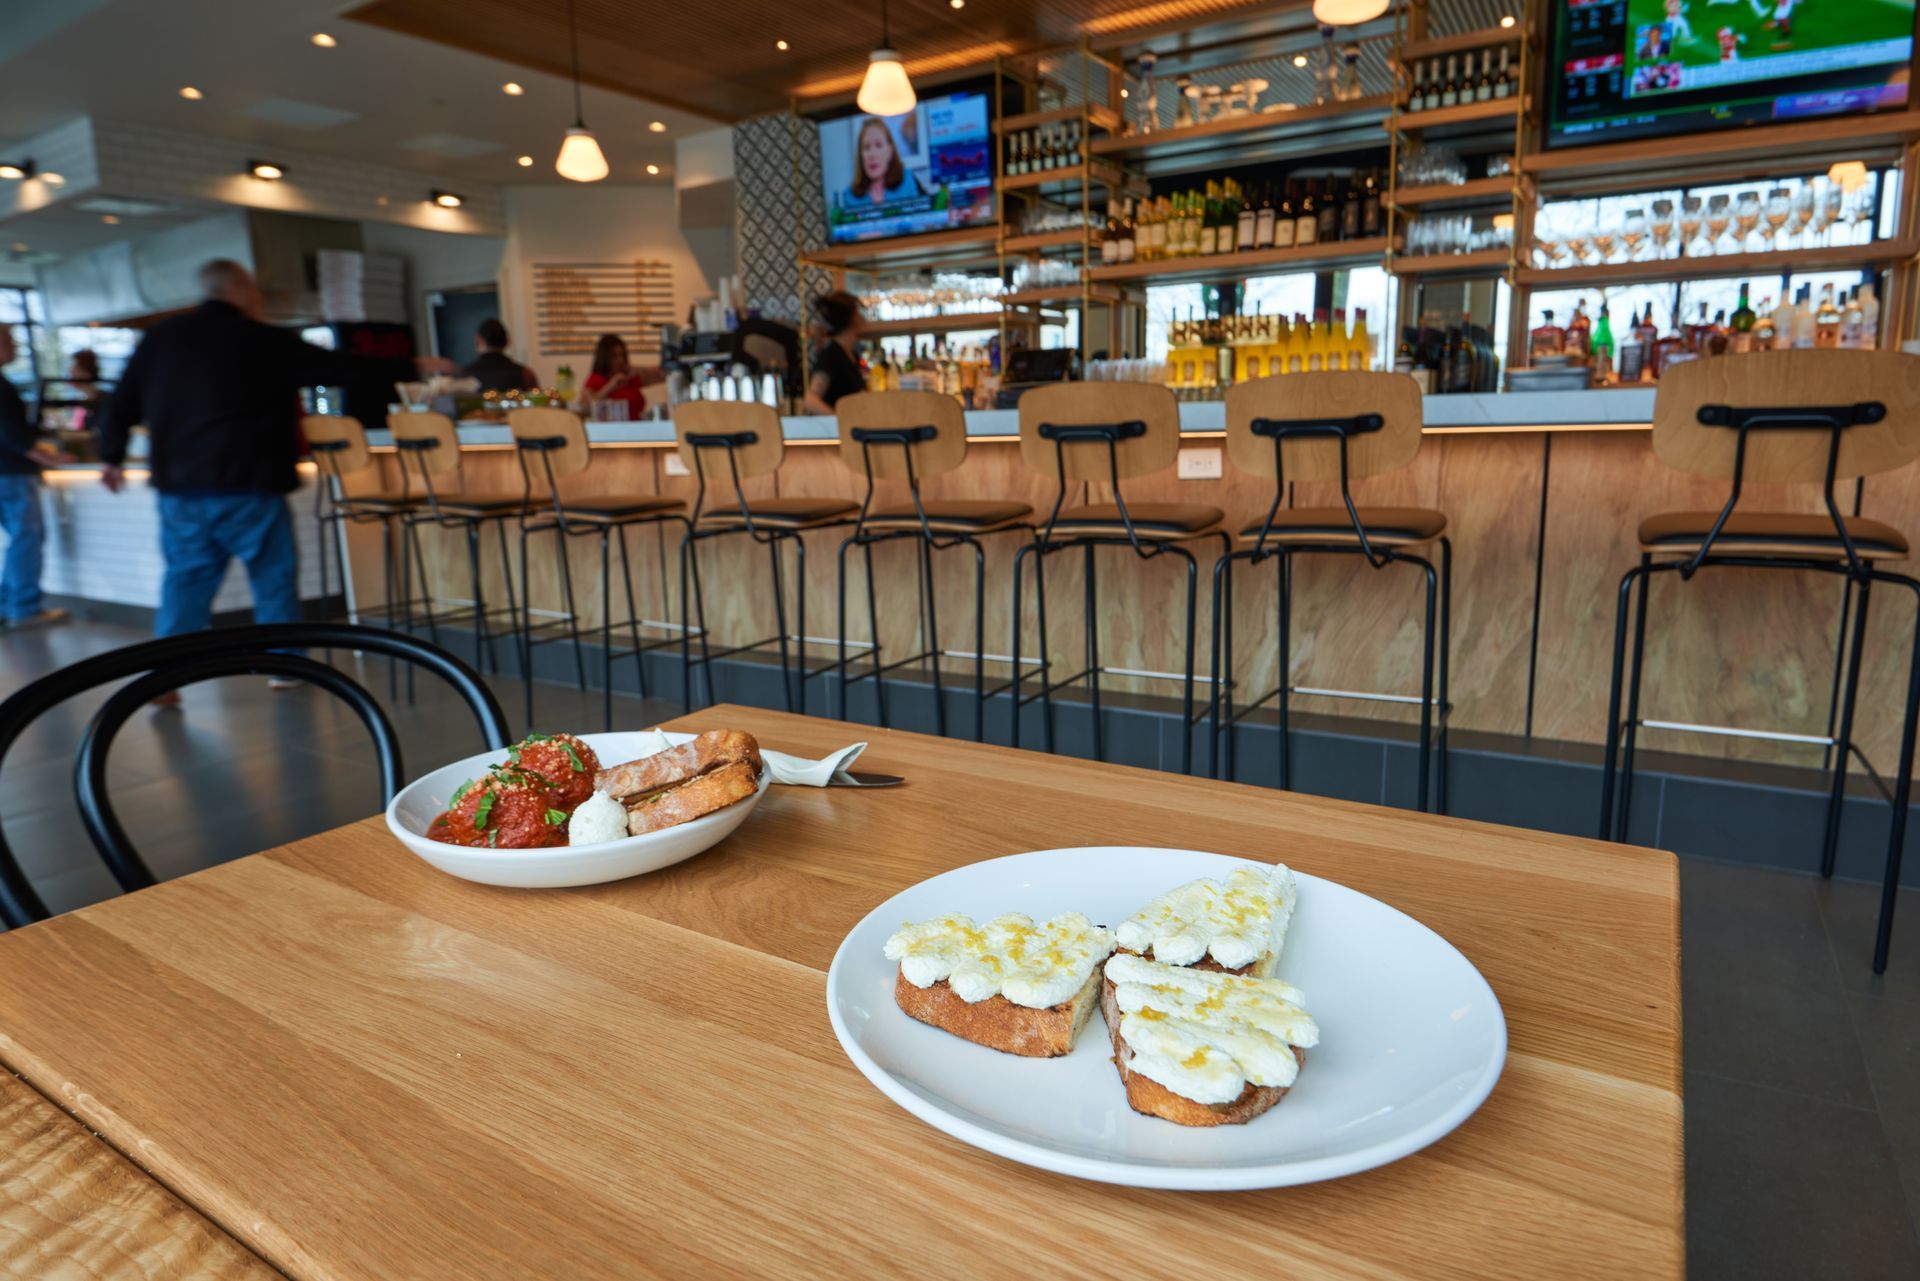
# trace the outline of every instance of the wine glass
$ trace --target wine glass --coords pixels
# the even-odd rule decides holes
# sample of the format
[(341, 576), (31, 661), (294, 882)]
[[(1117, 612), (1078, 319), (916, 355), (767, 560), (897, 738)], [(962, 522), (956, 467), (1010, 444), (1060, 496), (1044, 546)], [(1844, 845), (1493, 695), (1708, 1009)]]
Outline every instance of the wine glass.
[(1844, 209), (1845, 193), (1841, 185), (1828, 179), (1818, 210), (1817, 218), (1823, 237), (1823, 241), (1830, 239), (1832, 226), (1840, 220)]
[(1614, 219), (1603, 215), (1596, 222), (1592, 235), (1592, 241), (1601, 263), (1610, 262), (1618, 236), (1618, 227)]
[(1627, 211), (1620, 227), (1620, 235), (1625, 247), (1626, 261), (1633, 261), (1637, 260), (1639, 245), (1646, 239), (1648, 232), (1648, 222), (1645, 211), (1639, 208), (1634, 208)]
[(1761, 219), (1761, 206), (1758, 191), (1748, 190), (1740, 193), (1734, 206), (1734, 221), (1738, 234), (1736, 241), (1736, 252), (1750, 251), (1752, 236)]
[(1667, 245), (1672, 236), (1674, 228), (1674, 202), (1667, 199), (1653, 201), (1650, 229), (1656, 259), (1663, 259), (1667, 257)]
[(1707, 253), (1714, 254), (1721, 252), (1720, 243), (1729, 228), (1731, 219), (1730, 198), (1723, 194), (1712, 197), (1708, 204), (1705, 222), (1708, 238)]
[(1786, 187), (1776, 187), (1770, 191), (1765, 207), (1764, 214), (1768, 230), (1762, 234), (1767, 237), (1771, 248), (1778, 250), (1784, 248), (1784, 228), (1792, 216), (1790, 192)]
[(1849, 196), (1848, 216), (1854, 226), (1849, 242), (1857, 244), (1870, 243), (1874, 234), (1873, 221), (1878, 207), (1876, 183), (1871, 176)]
[(1792, 234), (1798, 238), (1801, 247), (1806, 247), (1808, 228), (1814, 217), (1815, 205), (1815, 190), (1813, 182), (1802, 182), (1793, 193), (1791, 204)]
[(1703, 200), (1697, 196), (1685, 196), (1682, 202), (1679, 223), (1681, 233), (1680, 250), (1682, 254), (1691, 252), (1700, 235), (1703, 218)]

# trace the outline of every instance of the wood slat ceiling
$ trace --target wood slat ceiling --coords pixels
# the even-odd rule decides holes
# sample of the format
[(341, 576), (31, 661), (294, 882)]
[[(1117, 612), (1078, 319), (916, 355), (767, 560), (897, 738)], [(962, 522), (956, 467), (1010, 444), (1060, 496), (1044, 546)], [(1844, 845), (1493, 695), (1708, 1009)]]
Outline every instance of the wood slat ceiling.
[[(879, 0), (830, 0), (806, 5), (787, 0), (731, 0), (705, 5), (679, 0), (577, 0), (582, 76), (589, 83), (728, 122), (785, 107), (791, 98), (827, 98), (855, 89), (880, 32)], [(1110, 41), (1128, 33), (1232, 15), (1301, 8), (1306, 0), (970, 0), (958, 11), (945, 0), (890, 0), (891, 33), (912, 74), (923, 76), (988, 62), (997, 54), (1014, 54), (1075, 42), (1085, 35)], [(569, 62), (565, 4), (560, 0), (370, 0), (347, 13), (351, 19), (566, 76)]]

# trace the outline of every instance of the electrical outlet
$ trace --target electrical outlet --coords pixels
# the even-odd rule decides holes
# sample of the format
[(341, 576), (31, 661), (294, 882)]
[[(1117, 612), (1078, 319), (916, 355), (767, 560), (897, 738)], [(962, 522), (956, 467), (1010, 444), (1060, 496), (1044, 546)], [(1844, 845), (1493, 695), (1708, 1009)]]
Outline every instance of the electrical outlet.
[(1181, 449), (1178, 454), (1177, 473), (1179, 478), (1188, 480), (1219, 479), (1223, 476), (1222, 450), (1218, 447)]
[(665, 452), (664, 463), (664, 473), (670, 477), (685, 477), (691, 474), (689, 469), (680, 455), (677, 449), (670, 449)]

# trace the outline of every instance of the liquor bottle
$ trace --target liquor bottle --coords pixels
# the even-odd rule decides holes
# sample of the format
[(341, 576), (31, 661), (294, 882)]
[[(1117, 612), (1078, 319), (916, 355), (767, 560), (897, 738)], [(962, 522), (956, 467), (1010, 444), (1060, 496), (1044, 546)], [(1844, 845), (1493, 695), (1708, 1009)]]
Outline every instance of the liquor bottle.
[(1779, 304), (1773, 311), (1771, 317), (1775, 331), (1773, 349), (1782, 350), (1791, 348), (1794, 344), (1794, 309), (1790, 294), (1783, 291)]
[(1474, 101), (1476, 92), (1476, 80), (1474, 68), (1475, 57), (1471, 51), (1464, 55), (1464, 71), (1459, 87), (1459, 102), (1465, 104)]
[(1201, 201), (1199, 254), (1212, 256), (1219, 251), (1218, 237), (1220, 220), (1220, 191), (1217, 183), (1210, 179), (1205, 185)]
[(1439, 97), (1439, 106), (1444, 108), (1456, 106), (1459, 100), (1457, 66), (1457, 55), (1448, 55), (1446, 78), (1442, 86)]
[(1363, 94), (1358, 66), (1360, 51), (1358, 46), (1350, 43), (1342, 48), (1342, 66), (1336, 94), (1337, 100), (1350, 101), (1358, 100)]
[(1645, 365), (1646, 351), (1640, 340), (1640, 318), (1630, 307), (1629, 321), (1625, 333), (1625, 340), (1618, 345), (1617, 380), (1622, 384), (1636, 383), (1642, 379)]
[(1771, 306), (1771, 298), (1763, 301), (1758, 312), (1750, 336), (1750, 351), (1769, 351), (1776, 346), (1777, 334)]
[(1718, 309), (1704, 335), (1703, 354), (1710, 355), (1726, 354), (1730, 346), (1730, 334), (1727, 324), (1727, 314), (1725, 309)]
[(1381, 195), (1376, 173), (1370, 170), (1366, 176), (1362, 195), (1361, 236), (1368, 238), (1380, 237), (1384, 230), (1382, 214)]
[(1585, 310), (1585, 299), (1577, 299), (1575, 310), (1566, 327), (1564, 343), (1564, 352), (1577, 363), (1585, 363), (1591, 354), (1591, 321)]
[(1412, 70), (1412, 78), (1407, 103), (1407, 109), (1410, 114), (1423, 110), (1428, 84), (1426, 68), (1416, 63)]
[(1793, 325), (1794, 347), (1804, 349), (1816, 346), (1817, 323), (1814, 308), (1810, 305), (1812, 296), (1811, 285), (1802, 285), (1796, 300)]
[(1004, 140), (1005, 153), (1003, 165), (1003, 175), (1011, 177), (1020, 174), (1019, 163), (1019, 133), (1008, 133)]
[(1860, 291), (1860, 302), (1862, 315), (1861, 326), (1861, 346), (1866, 349), (1876, 349), (1878, 344), (1880, 321), (1880, 305), (1873, 282), (1861, 284)]
[(1424, 95), (1420, 104), (1421, 110), (1434, 110), (1440, 105), (1441, 87), (1437, 58), (1428, 60), (1427, 74)]
[(1497, 76), (1491, 88), (1494, 98), (1507, 98), (1513, 93), (1513, 73), (1509, 63), (1509, 49), (1501, 48)]
[(1490, 101), (1493, 97), (1493, 82), (1491, 66), (1492, 58), (1492, 51), (1483, 51), (1481, 55), (1481, 68), (1479, 77), (1475, 84), (1475, 101)]
[(1862, 346), (1863, 324), (1863, 310), (1859, 298), (1859, 287), (1850, 291), (1845, 305), (1842, 309), (1843, 319), (1841, 329), (1841, 346), (1847, 348), (1858, 348)]
[(1169, 222), (1171, 214), (1169, 200), (1164, 196), (1155, 199), (1149, 246), (1153, 260), (1163, 260), (1169, 256), (1168, 245)]
[(1609, 309), (1604, 302), (1600, 305), (1598, 320), (1592, 334), (1592, 353), (1596, 374), (1596, 382), (1602, 385), (1613, 382), (1615, 342), (1610, 319)]
[(1532, 358), (1562, 355), (1565, 348), (1565, 331), (1554, 323), (1554, 311), (1545, 309), (1543, 323), (1530, 331), (1529, 342), (1529, 353)]
[(1361, 226), (1363, 201), (1355, 175), (1349, 174), (1346, 179), (1345, 193), (1340, 209), (1340, 239), (1353, 240), (1359, 238)]
[(1324, 371), (1326, 367), (1328, 321), (1325, 309), (1315, 309), (1304, 354), (1306, 372)]
[(1815, 346), (1821, 348), (1836, 348), (1840, 346), (1843, 315), (1836, 303), (1832, 283), (1823, 286), (1815, 316)]
[(1328, 178), (1322, 187), (1317, 210), (1317, 224), (1316, 241), (1322, 243), (1337, 241), (1340, 237), (1340, 215), (1338, 194), (1334, 180)]
[(1115, 265), (1119, 262), (1120, 230), (1118, 207), (1118, 201), (1108, 207), (1101, 239), (1101, 261), (1103, 265)]
[(1296, 219), (1293, 203), (1294, 185), (1288, 181), (1282, 188), (1279, 202), (1273, 212), (1273, 222), (1271, 247), (1281, 249), (1292, 247), (1295, 241)]
[[(1241, 252), (1249, 251), (1259, 247), (1259, 225), (1260, 213), (1250, 199), (1240, 201), (1236, 218), (1235, 249)], [(1266, 223), (1269, 243), (1271, 238), (1272, 223), (1271, 212), (1269, 208)]]
[(1288, 373), (1306, 372), (1309, 349), (1311, 345), (1311, 328), (1306, 314), (1296, 313), (1289, 337), (1286, 356)]
[(1315, 196), (1315, 181), (1310, 179), (1303, 184), (1303, 193), (1297, 209), (1294, 243), (1296, 247), (1310, 246), (1317, 242), (1319, 217)]
[(1351, 336), (1347, 368), (1364, 371), (1372, 369), (1373, 340), (1367, 326), (1367, 312), (1363, 307), (1355, 311), (1354, 329)]
[(1079, 128), (1078, 122), (1069, 122), (1066, 126), (1066, 142), (1065, 147), (1066, 153), (1065, 164), (1070, 167), (1077, 167), (1081, 164)]
[(1277, 214), (1270, 185), (1262, 190), (1259, 208), (1254, 213), (1253, 249), (1269, 249), (1275, 247), (1276, 221)]
[(1119, 239), (1118, 261), (1122, 263), (1134, 262), (1137, 256), (1138, 236), (1134, 202), (1129, 199), (1123, 202), (1118, 231)]
[(1750, 352), (1753, 348), (1753, 334), (1757, 318), (1749, 303), (1749, 285), (1743, 281), (1739, 289), (1738, 303), (1729, 323), (1729, 349), (1736, 353)]
[(1333, 309), (1331, 322), (1325, 340), (1324, 368), (1329, 371), (1342, 371), (1347, 368), (1348, 340), (1345, 309)]
[(1462, 329), (1450, 328), (1448, 332), (1448, 351), (1446, 389), (1452, 392), (1466, 392), (1474, 390), (1478, 377), (1478, 363), (1475, 345)]

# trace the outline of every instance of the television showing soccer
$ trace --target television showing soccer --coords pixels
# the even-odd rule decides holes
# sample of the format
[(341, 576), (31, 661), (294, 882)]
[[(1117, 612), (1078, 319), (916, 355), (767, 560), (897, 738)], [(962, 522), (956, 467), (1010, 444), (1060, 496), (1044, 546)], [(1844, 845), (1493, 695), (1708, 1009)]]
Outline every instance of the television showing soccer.
[(967, 92), (923, 99), (910, 111), (893, 118), (856, 114), (822, 122), (818, 126), (830, 242), (837, 244), (909, 235), (994, 222), (995, 209), (989, 103), (986, 93)]
[(1905, 107), (1908, 102), (1915, 23), (1915, 0), (1554, 0), (1548, 83), (1548, 145), (1557, 147)]

